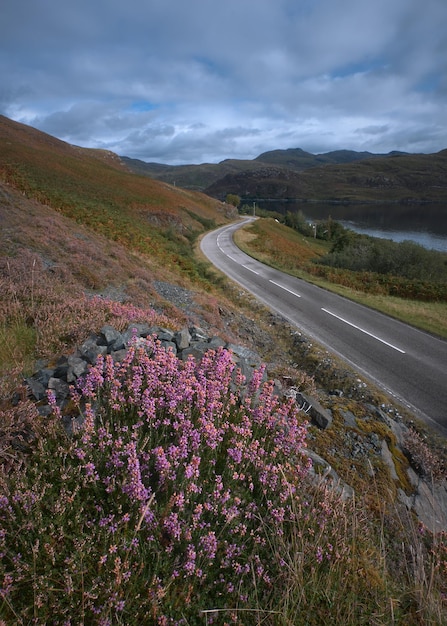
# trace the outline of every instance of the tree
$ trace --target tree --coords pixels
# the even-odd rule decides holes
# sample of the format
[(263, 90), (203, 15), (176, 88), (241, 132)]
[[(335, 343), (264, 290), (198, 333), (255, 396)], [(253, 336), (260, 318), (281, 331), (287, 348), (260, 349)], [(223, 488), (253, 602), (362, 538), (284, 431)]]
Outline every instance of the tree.
[(241, 199), (238, 195), (229, 193), (228, 195), (227, 193), (226, 200), (225, 198), (226, 203), (230, 204), (237, 208), (239, 207), (241, 200)]

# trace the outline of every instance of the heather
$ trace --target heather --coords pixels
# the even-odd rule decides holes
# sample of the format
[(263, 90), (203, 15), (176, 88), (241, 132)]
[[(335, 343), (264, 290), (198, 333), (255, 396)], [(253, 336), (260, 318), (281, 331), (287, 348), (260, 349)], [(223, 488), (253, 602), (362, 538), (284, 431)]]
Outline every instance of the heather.
[[(234, 370), (231, 353), (222, 349), (208, 352), (198, 365), (192, 358), (183, 363), (152, 339), (130, 348), (126, 359), (119, 364), (101, 357), (71, 398), (84, 418), (71, 439), (61, 431), (60, 412), (53, 399), (54, 412), (45, 438), (41, 438), (29, 462), (5, 482), (1, 503), (2, 617), (22, 623), (60, 623), (198, 623), (199, 609), (220, 608), (255, 608), (260, 613), (268, 604), (284, 566), (283, 558), (274, 555), (275, 536), (287, 543), (291, 525), (297, 524), (298, 488), (310, 465), (302, 453), (305, 446), (306, 426), (292, 402), (282, 403), (272, 393), (272, 383), (263, 383), (263, 368), (256, 372), (242, 394), (240, 374)], [(324, 526), (326, 514), (323, 505), (318, 512)], [(312, 512), (308, 504), (302, 503), (309, 518)], [(320, 549), (333, 550), (322, 542)]]
[(19, 375), (33, 367), (36, 359), (42, 358), (51, 359), (83, 341), (90, 332), (108, 323), (120, 330), (132, 323), (142, 322), (170, 327), (183, 319), (180, 313), (172, 309), (169, 316), (144, 306), (138, 306), (130, 302), (121, 302), (86, 291), (67, 267), (45, 267), (41, 257), (22, 249), (19, 257), (0, 257), (0, 289), (2, 296), (0, 303), (0, 396), (7, 395), (2, 386), (8, 386), (8, 381), (17, 384), (11, 373), (15, 372)]
[[(260, 367), (247, 382), (235, 366), (232, 353), (222, 348), (208, 351), (198, 363), (191, 357), (182, 362), (155, 338), (135, 339), (121, 363), (102, 356), (71, 392), (71, 399), (64, 412), (74, 418), (70, 436), (62, 425), (61, 410), (50, 393), (51, 416), (41, 419), (34, 405), (25, 401), (3, 416), (39, 436), (23, 439), (27, 453), (11, 456), (6, 445), (2, 448), (2, 493), (0, 501), (0, 617), (8, 624), (321, 624), (329, 618), (333, 624), (442, 623), (441, 592), (445, 591), (446, 549), (443, 534), (435, 539), (426, 531), (421, 536), (409, 516), (395, 532), (410, 556), (406, 559), (384, 533), (377, 519), (353, 499), (344, 499), (327, 482), (318, 480), (306, 454), (309, 426), (294, 401), (280, 398)], [(401, 581), (393, 581), (391, 569), (399, 562), (410, 570), (400, 569)], [(437, 618), (438, 622), (420, 621), (418, 615)]]

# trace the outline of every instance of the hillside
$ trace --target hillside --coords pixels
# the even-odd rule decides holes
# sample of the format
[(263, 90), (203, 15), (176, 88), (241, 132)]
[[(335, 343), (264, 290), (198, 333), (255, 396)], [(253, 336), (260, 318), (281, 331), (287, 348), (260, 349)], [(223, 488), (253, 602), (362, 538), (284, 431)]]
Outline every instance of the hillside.
[(192, 241), (207, 228), (222, 223), (234, 216), (234, 209), (205, 195), (176, 188), (129, 172), (116, 155), (108, 152), (85, 149), (69, 145), (36, 130), (0, 117), (0, 181), (10, 189), (50, 209), (90, 228), (95, 232), (131, 248), (134, 253), (150, 253), (152, 263), (164, 268), (177, 262), (186, 270)]
[[(445, 491), (444, 468), (445, 442), (334, 357), (216, 273), (196, 255), (195, 242), (206, 230), (234, 219), (232, 208), (203, 194), (187, 191), (129, 172), (114, 154), (71, 146), (28, 127), (0, 118), (0, 622), (11, 623), (84, 623), (177, 624), (229, 623), (278, 625), (331, 623), (337, 626), (445, 623), (447, 580), (447, 519), (439, 508), (432, 508), (432, 479), (437, 497)], [(94, 340), (99, 353), (112, 335), (114, 342), (138, 325), (172, 344), (177, 332), (193, 328), (202, 350), (208, 337), (215, 346), (233, 346), (194, 366), (154, 345), (146, 351), (138, 344), (125, 355), (114, 349), (116, 362), (89, 368), (88, 381), (75, 393), (69, 392), (68, 367), (75, 368)], [(261, 369), (246, 387), (232, 371), (238, 352), (267, 366), (264, 379)], [(29, 391), (31, 380), (54, 391), (53, 413)], [(324, 428), (311, 421), (311, 408), (327, 418)], [(68, 395), (58, 404), (57, 392), (64, 386)], [(294, 405), (301, 392), (307, 404)], [(73, 424), (68, 437), (61, 423)], [(276, 382), (261, 388), (265, 377)]]

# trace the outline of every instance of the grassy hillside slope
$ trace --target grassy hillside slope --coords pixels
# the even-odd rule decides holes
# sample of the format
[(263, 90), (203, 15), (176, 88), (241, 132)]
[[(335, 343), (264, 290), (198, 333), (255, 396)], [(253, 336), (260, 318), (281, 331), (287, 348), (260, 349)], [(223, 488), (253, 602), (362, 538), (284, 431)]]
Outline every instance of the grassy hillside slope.
[[(213, 277), (206, 264), (195, 259), (193, 248), (197, 237), (207, 229), (226, 222), (234, 215), (234, 209), (202, 194), (181, 190), (128, 172), (114, 154), (71, 146), (36, 130), (0, 117), (0, 251), (2, 299), (0, 306), (3, 321), (18, 315), (15, 329), (7, 321), (0, 334), (1, 370), (23, 366), (23, 358), (29, 365), (33, 358), (46, 356), (72, 346), (97, 325), (99, 317), (86, 306), (86, 299), (94, 296), (145, 307), (151, 304), (163, 310), (163, 299), (156, 287), (158, 282), (172, 282), (183, 287), (206, 291)], [(165, 303), (173, 319), (187, 320), (182, 313)]]
[(224, 223), (231, 214), (231, 209), (204, 195), (173, 188), (145, 177), (140, 177), (127, 171), (116, 156), (107, 152), (83, 149), (70, 145), (30, 128), (0, 117), (0, 174), (1, 180), (31, 198), (89, 227), (113, 240), (124, 243), (141, 252), (149, 252), (154, 259), (164, 251), (168, 255), (175, 254), (176, 242), (181, 249), (182, 240), (190, 239), (214, 224)]

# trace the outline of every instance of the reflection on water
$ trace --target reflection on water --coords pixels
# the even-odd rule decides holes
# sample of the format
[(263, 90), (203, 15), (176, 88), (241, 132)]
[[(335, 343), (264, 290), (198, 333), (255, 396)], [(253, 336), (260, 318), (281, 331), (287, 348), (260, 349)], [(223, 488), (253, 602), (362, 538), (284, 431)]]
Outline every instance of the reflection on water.
[(259, 201), (257, 206), (284, 214), (288, 211), (302, 211), (308, 220), (317, 220), (326, 219), (330, 217), (355, 231), (377, 237), (391, 239), (395, 241), (411, 240), (417, 242), (425, 247), (447, 252), (447, 206), (439, 204), (415, 205), (383, 204), (365, 205), (339, 205), (293, 202)]

